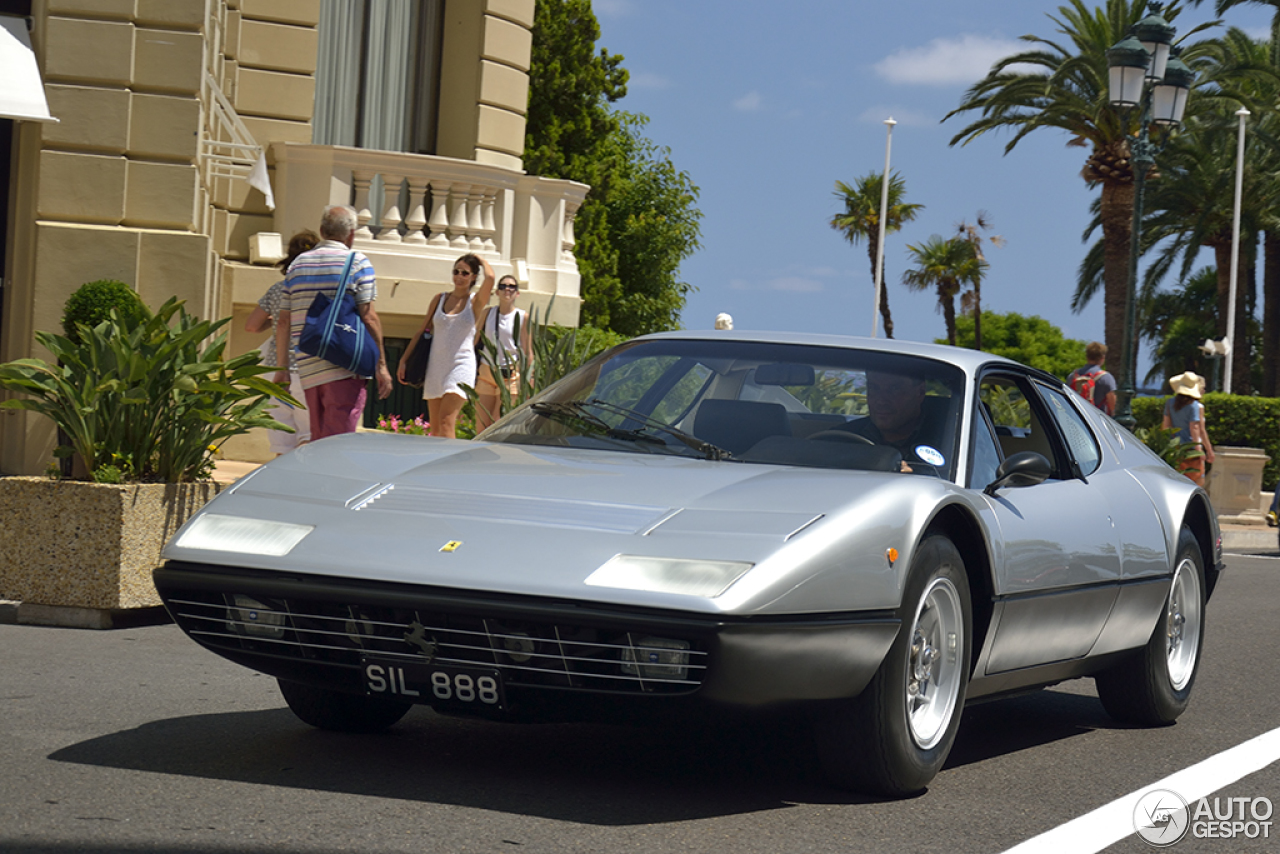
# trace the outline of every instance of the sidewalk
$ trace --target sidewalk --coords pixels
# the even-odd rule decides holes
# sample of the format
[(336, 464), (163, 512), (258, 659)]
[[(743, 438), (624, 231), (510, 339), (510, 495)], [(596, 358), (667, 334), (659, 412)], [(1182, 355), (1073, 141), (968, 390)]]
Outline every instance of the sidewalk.
[(229, 460), (219, 460), (214, 464), (213, 477), (214, 481), (223, 485), (230, 485), (241, 477), (258, 468), (260, 463)]

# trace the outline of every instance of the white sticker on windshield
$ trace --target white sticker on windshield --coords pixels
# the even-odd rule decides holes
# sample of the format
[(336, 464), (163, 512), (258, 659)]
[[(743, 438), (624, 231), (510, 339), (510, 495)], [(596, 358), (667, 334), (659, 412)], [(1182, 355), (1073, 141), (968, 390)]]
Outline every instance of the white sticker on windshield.
[(914, 450), (917, 457), (924, 462), (936, 466), (941, 466), (944, 462), (944, 457), (939, 451), (932, 447), (927, 445), (918, 445)]

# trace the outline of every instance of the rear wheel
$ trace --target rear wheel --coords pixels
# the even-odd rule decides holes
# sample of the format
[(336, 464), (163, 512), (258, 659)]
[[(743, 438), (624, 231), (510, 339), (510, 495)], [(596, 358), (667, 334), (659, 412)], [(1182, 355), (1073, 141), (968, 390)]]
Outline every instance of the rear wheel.
[(1169, 725), (1186, 709), (1195, 680), (1203, 644), (1205, 593), (1205, 574), (1199, 545), (1191, 531), (1185, 527), (1181, 530), (1173, 577), (1163, 613), (1146, 645), (1140, 652), (1098, 675), (1095, 680), (1099, 696), (1108, 714), (1120, 721), (1151, 726)]
[(411, 709), (411, 703), (337, 692), (279, 679), (278, 686), (291, 711), (304, 722), (321, 729), (352, 733), (368, 733), (382, 731), (398, 722)]
[(876, 675), (860, 696), (831, 706), (819, 716), (815, 727), (820, 759), (831, 782), (836, 786), (883, 796), (900, 797), (921, 792), (942, 767), (955, 739), (968, 682), (972, 621), (969, 587), (961, 556), (949, 538), (934, 535), (924, 539), (913, 560), (900, 613), (903, 626)]

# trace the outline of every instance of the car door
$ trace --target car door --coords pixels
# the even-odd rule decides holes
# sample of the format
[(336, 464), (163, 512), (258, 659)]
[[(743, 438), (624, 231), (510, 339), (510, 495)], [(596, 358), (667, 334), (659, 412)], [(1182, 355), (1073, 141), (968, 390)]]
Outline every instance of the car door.
[[(1051, 463), (1050, 478), (1033, 486), (1005, 487), (983, 497), (999, 534), (993, 543), (995, 622), (985, 666), (988, 674), (1081, 657), (1087, 654), (1102, 631), (1122, 574), (1120, 541), (1108, 503), (1095, 485), (1089, 482), (1032, 378), (1007, 369), (988, 373), (979, 380), (979, 412), (975, 418), (973, 478), (981, 480), (990, 469), (979, 462), (993, 453), (1001, 460), (1024, 451), (1040, 453)], [(970, 481), (971, 488), (982, 489), (986, 484)]]

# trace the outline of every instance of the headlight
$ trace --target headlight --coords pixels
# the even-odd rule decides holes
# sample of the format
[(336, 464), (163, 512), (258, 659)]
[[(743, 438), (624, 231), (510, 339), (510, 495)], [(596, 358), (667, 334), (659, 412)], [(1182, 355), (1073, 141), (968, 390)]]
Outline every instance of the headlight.
[(315, 526), (311, 526), (214, 514), (207, 514), (197, 517), (174, 543), (176, 547), (271, 556), (282, 556), (288, 554)]
[(695, 560), (618, 555), (596, 570), (587, 578), (585, 583), (596, 586), (679, 594), (712, 598), (721, 594), (752, 567), (752, 562)]

